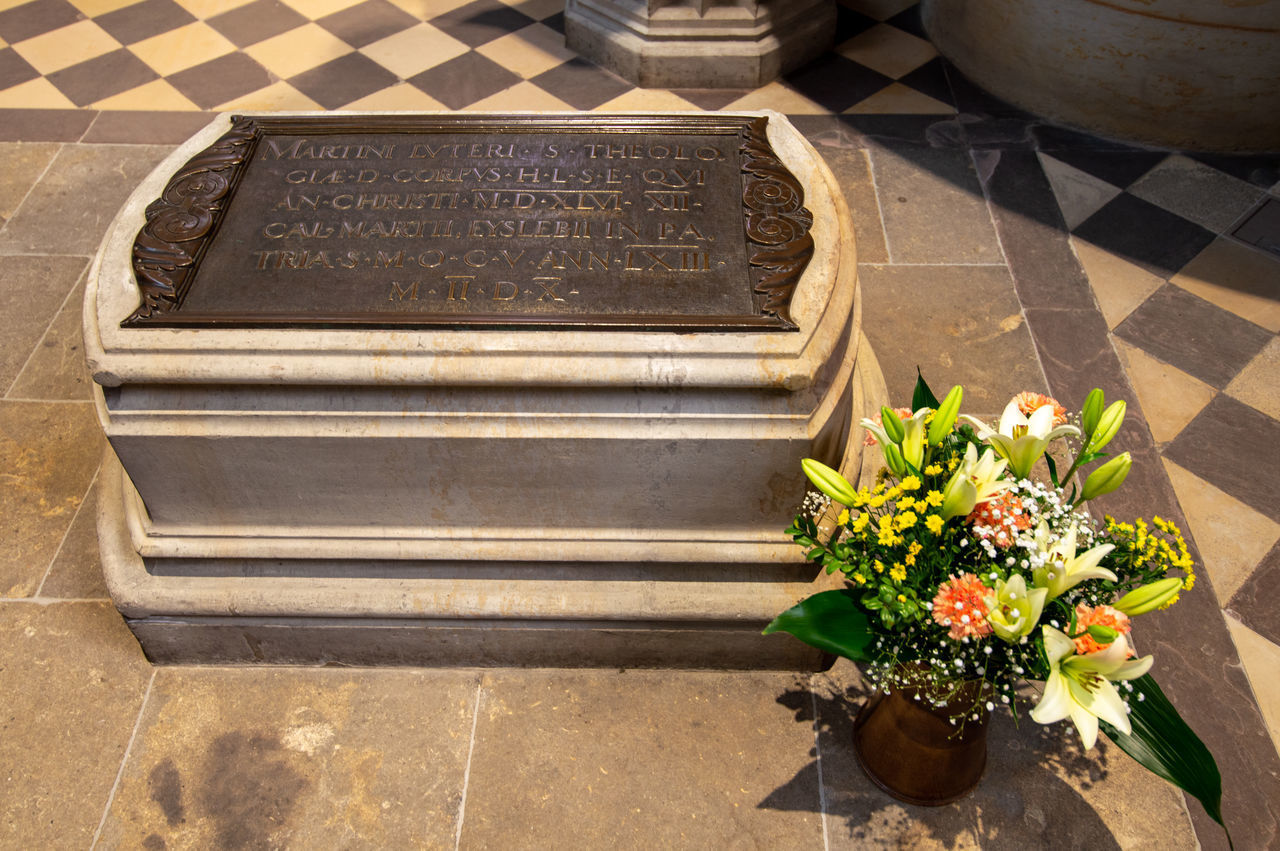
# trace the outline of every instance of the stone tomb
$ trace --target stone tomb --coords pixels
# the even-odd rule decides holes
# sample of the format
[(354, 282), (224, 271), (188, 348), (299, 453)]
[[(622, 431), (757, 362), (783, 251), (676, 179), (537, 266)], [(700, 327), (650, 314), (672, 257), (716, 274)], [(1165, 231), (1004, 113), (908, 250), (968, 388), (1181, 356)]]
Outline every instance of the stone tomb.
[(157, 168), (114, 221), (92, 269), (85, 300), (85, 333), (98, 413), (110, 445), (101, 479), (99, 530), (104, 570), (113, 599), (153, 661), (397, 664), (652, 665), (813, 668), (821, 657), (798, 642), (758, 634), (771, 617), (814, 589), (815, 574), (782, 532), (807, 488), (797, 462), (810, 455), (857, 472), (862, 456), (850, 423), (884, 395), (878, 369), (859, 332), (854, 244), (847, 211), (829, 170), (783, 116), (771, 113), (638, 115), (222, 115)]

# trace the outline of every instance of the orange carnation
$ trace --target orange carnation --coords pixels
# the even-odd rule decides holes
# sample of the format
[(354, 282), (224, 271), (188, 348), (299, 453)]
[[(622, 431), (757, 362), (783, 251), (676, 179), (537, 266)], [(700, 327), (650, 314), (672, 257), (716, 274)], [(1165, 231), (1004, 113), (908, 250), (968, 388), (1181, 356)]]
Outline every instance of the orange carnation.
[(1029, 417), (1039, 408), (1047, 405), (1053, 407), (1054, 417), (1052, 426), (1056, 427), (1067, 423), (1067, 413), (1064, 407), (1054, 398), (1036, 392), (1024, 391), (1013, 398), (1023, 416)]
[(991, 634), (992, 628), (986, 620), (989, 610), (986, 599), (993, 592), (973, 573), (966, 573), (959, 577), (952, 575), (950, 579), (942, 583), (932, 603), (932, 618), (941, 625), (948, 626), (950, 638), (957, 640), (966, 636), (983, 636)]

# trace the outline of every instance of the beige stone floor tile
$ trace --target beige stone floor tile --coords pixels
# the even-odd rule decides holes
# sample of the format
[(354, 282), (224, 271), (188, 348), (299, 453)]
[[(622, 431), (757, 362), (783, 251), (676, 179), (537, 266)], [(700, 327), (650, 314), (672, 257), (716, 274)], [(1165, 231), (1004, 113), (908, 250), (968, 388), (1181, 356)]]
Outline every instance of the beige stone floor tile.
[(1075, 228), (1120, 194), (1121, 189), (1060, 160), (1050, 154), (1040, 153), (1038, 158), (1053, 191), (1068, 231)]
[(1280, 338), (1275, 338), (1238, 374), (1226, 388), (1227, 394), (1249, 405), (1275, 419), (1280, 420)]
[(1163, 279), (1105, 250), (1085, 241), (1072, 237), (1071, 243), (1084, 269), (1108, 328), (1114, 329), (1118, 325), (1164, 283)]
[(885, 263), (888, 259), (883, 228), (869, 160), (864, 150), (853, 148), (821, 148), (820, 154), (832, 172), (849, 208), (850, 216), (854, 230), (857, 259), (859, 263)]
[(202, 21), (197, 21), (184, 26), (130, 45), (128, 49), (158, 73), (166, 76), (223, 56), (236, 50), (235, 45), (210, 26)]
[(466, 53), (468, 49), (466, 45), (435, 27), (423, 23), (404, 30), (363, 47), (360, 52), (369, 57), (401, 78), (408, 79), (423, 71)]
[(881, 23), (870, 28), (840, 45), (835, 52), (845, 57), (897, 80), (938, 55), (931, 43), (894, 26)]
[(473, 1), (474, 0), (389, 0), (397, 7), (410, 14), (418, 16), (423, 20), (428, 20), (439, 15), (452, 11)]
[(311, 20), (317, 20), (321, 18), (344, 10), (365, 1), (363, 0), (282, 0), (287, 5)]
[(0, 822), (0, 846), (17, 849), (90, 848), (130, 740), (152, 671), (117, 611), (107, 602), (41, 604), (0, 602), (0, 694), (4, 695), (3, 733), (0, 737), (0, 774), (3, 779), (4, 818)]
[(1221, 607), (1226, 605), (1280, 536), (1280, 525), (1178, 465), (1166, 459), (1164, 465), (1186, 518)]
[(785, 114), (828, 114), (827, 109), (780, 82), (774, 81), (754, 90), (724, 107), (724, 111), (772, 109)]
[(309, 23), (277, 36), (263, 40), (246, 48), (242, 51), (279, 78), (289, 78), (352, 52), (352, 47), (316, 23)]
[(280, 81), (266, 87), (234, 99), (216, 107), (214, 111), (251, 110), (322, 110), (320, 105), (285, 81)]
[(578, 55), (565, 46), (565, 37), (551, 28), (538, 24), (534, 24), (475, 48), (477, 52), (525, 78), (530, 79)]
[(409, 83), (401, 83), (381, 90), (349, 104), (344, 109), (353, 110), (398, 110), (421, 111), (447, 111), (448, 107)]
[(100, 459), (103, 438), (90, 403), (46, 403), (0, 402), (0, 502), (0, 527), (5, 545), (0, 552), (0, 597), (15, 598), (31, 596), (38, 587), (87, 492)]
[(87, 257), (44, 257), (0, 256), (0, 313), (5, 321), (0, 326), (0, 392), (12, 396), (12, 386), (50, 325), (58, 315), (89, 262)]
[(83, 20), (75, 23), (14, 44), (12, 49), (42, 74), (49, 74), (108, 53), (121, 47), (119, 42), (91, 20)]
[(816, 774), (806, 771), (814, 744), (812, 720), (799, 719), (781, 702), (804, 690), (805, 677), (788, 674), (631, 671), (494, 671), (484, 676), (461, 843), (462, 848), (557, 848), (568, 844), (583, 848), (821, 848), (822, 834)]
[(919, 114), (953, 114), (956, 110), (949, 105), (935, 99), (903, 84), (895, 82), (861, 101), (850, 109), (846, 110), (846, 114), (885, 114), (896, 115)]
[(0, 252), (47, 254), (80, 254), (91, 256), (96, 252), (107, 228), (127, 198), (158, 162), (173, 149), (169, 146), (77, 145), (64, 146), (18, 211), (0, 234)]
[(32, 352), (8, 392), (8, 398), (34, 400), (90, 401), (92, 382), (85, 360), (81, 322), (84, 293), (84, 279), (82, 275), (81, 281), (70, 293)]
[(76, 514), (40, 587), (36, 596), (42, 599), (105, 599), (109, 597), (101, 567), (96, 522), (97, 490), (96, 480)]
[(1114, 345), (1138, 398), (1153, 437), (1157, 443), (1166, 443), (1174, 439), (1214, 397), (1216, 391), (1211, 386), (1119, 339), (1113, 339)]
[(1273, 332), (1280, 332), (1280, 300), (1275, 297), (1276, 280), (1280, 280), (1280, 258), (1227, 238), (1219, 238), (1198, 255), (1169, 281), (1174, 284), (1224, 309), (1232, 312)]
[(76, 109), (76, 105), (43, 76), (12, 87), (0, 92), (0, 108)]
[(135, 3), (139, 0), (69, 0), (70, 3), (86, 15), (92, 17), (105, 14)]
[(927, 382), (938, 391), (959, 383), (964, 386), (966, 412), (1000, 412), (1011, 397), (1025, 390), (1045, 392), (1043, 374), (1007, 268), (998, 266), (903, 266), (862, 264), (858, 270), (863, 301), (862, 328), (880, 363), (894, 406), (908, 404), (919, 366)]
[(660, 111), (698, 111), (699, 107), (675, 93), (664, 89), (651, 89), (635, 88), (595, 108), (599, 112), (616, 112), (639, 111), (655, 112)]
[(45, 143), (0, 143), (0, 228), (10, 218), (52, 160), (60, 148), (59, 144)]
[(521, 111), (534, 110), (557, 111), (574, 111), (572, 106), (529, 82), (524, 81), (482, 100), (465, 107), (465, 111)]
[(254, 0), (175, 0), (178, 4), (198, 18), (205, 19), (247, 4)]
[(1003, 264), (1004, 258), (972, 161), (967, 153), (953, 150), (903, 146), (897, 149), (875, 147), (869, 151), (885, 228), (888, 252), (892, 263)]
[(167, 81), (158, 79), (94, 103), (91, 108), (106, 110), (133, 110), (150, 111), (155, 110), (178, 111), (199, 111), (200, 107), (190, 100)]
[(463, 672), (395, 669), (178, 668), (159, 670), (102, 831), (102, 845), (111, 848), (250, 848), (453, 848), (475, 706), (476, 674)]
[(1254, 632), (1229, 614), (1223, 614), (1248, 677), (1274, 746), (1280, 751), (1280, 680), (1275, 673), (1280, 670), (1280, 647)]

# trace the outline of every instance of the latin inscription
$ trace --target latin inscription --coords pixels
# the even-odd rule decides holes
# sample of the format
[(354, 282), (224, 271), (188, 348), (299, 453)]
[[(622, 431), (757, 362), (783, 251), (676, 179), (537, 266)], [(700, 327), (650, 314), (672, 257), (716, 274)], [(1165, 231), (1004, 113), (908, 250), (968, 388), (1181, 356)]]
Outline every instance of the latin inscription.
[[(680, 128), (638, 133), (628, 124), (612, 131), (607, 120), (539, 131), (481, 132), (434, 127), (430, 131), (306, 132), (306, 123), (252, 137), (239, 148), (235, 191), (214, 186), (194, 159), (166, 191), (165, 202), (181, 194), (174, 184), (194, 183), (197, 192), (226, 192), (219, 223), (200, 236), (208, 241), (172, 296), (159, 292), (171, 324), (226, 317), (251, 325), (254, 317), (295, 317), (299, 321), (374, 324), (381, 315), (409, 325), (414, 316), (515, 322), (639, 317), (642, 326), (652, 317), (760, 317), (760, 292), (753, 290), (742, 137), (747, 118), (736, 126)], [(151, 241), (145, 228), (135, 248), (135, 267), (144, 272), (184, 247), (181, 242)]]

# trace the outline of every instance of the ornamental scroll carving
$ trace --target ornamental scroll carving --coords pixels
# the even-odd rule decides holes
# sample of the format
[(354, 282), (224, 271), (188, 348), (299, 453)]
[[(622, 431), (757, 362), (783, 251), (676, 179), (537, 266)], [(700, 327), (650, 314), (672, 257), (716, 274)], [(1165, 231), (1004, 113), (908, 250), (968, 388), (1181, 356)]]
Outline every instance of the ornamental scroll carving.
[(743, 200), (750, 267), (755, 275), (754, 292), (763, 297), (761, 312), (775, 316), (788, 328), (796, 328), (789, 311), (790, 302), (796, 286), (813, 254), (814, 244), (810, 231), (813, 215), (804, 206), (803, 189), (798, 181), (777, 158), (768, 142), (766, 134), (767, 118), (755, 119), (745, 130), (742, 151), (744, 182)]
[(231, 129), (212, 145), (188, 161), (170, 180), (160, 198), (148, 205), (145, 212), (146, 221), (134, 243), (132, 264), (142, 297), (142, 303), (123, 324), (130, 327), (156, 314), (172, 312), (182, 301), (194, 266), (232, 189), (241, 164), (250, 151), (257, 131), (251, 119), (236, 118)]

